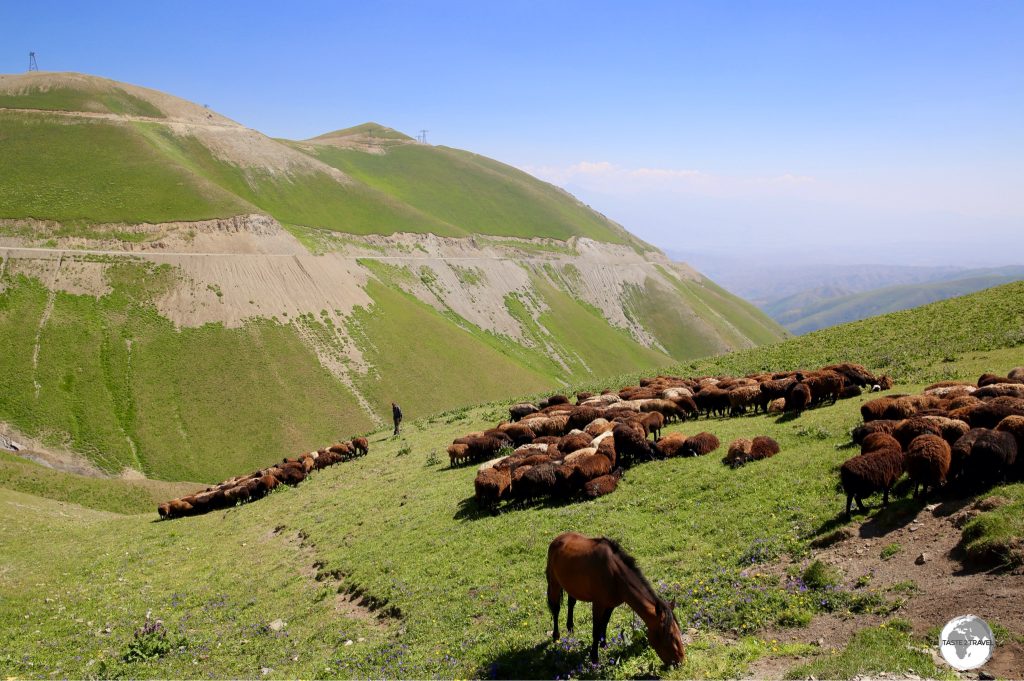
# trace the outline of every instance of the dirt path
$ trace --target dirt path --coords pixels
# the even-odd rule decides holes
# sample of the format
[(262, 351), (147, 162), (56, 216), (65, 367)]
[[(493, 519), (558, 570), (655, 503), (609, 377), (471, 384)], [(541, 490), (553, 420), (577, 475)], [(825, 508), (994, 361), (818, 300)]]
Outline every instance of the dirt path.
[[(797, 629), (772, 629), (761, 635), (788, 641), (816, 642), (825, 648), (842, 648), (857, 630), (883, 622), (891, 617), (905, 618), (912, 623), (915, 636), (926, 637), (958, 615), (975, 614), (991, 624), (997, 623), (1019, 637), (1024, 634), (1024, 575), (965, 563), (959, 546), (962, 524), (978, 510), (963, 500), (952, 500), (930, 505), (918, 513), (901, 516), (882, 514), (851, 528), (845, 539), (814, 553), (814, 557), (841, 569), (844, 575), (843, 588), (855, 590), (858, 578), (868, 580), (868, 589), (889, 590), (888, 597), (905, 598), (903, 605), (889, 617), (870, 615), (851, 617), (828, 615), (817, 616), (808, 627)], [(997, 647), (991, 660), (983, 669), (999, 678), (1024, 678), (1024, 645), (1011, 641)], [(883, 560), (883, 550), (892, 555)]]
[(56, 283), (59, 277), (60, 268), (63, 257), (63, 253), (58, 255), (56, 266), (48, 291), (47, 301), (37, 327), (35, 338), (32, 358), (33, 376), (33, 380), (35, 391), (35, 399), (38, 401), (40, 395), (41, 385), (38, 380), (37, 373), (42, 331), (48, 321), (52, 311), (57, 291)]

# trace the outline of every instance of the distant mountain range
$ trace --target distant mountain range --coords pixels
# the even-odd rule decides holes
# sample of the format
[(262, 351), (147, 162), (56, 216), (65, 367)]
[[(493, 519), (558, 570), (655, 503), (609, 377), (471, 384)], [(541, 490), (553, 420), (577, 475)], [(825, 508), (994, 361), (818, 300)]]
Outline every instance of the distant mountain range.
[(705, 272), (728, 290), (751, 301), (791, 332), (798, 334), (970, 293), (994, 286), (1024, 279), (1024, 265), (983, 268), (966, 268), (954, 266), (915, 266), (810, 264), (803, 257), (796, 267), (781, 267), (778, 259), (753, 260), (668, 250), (668, 254)]

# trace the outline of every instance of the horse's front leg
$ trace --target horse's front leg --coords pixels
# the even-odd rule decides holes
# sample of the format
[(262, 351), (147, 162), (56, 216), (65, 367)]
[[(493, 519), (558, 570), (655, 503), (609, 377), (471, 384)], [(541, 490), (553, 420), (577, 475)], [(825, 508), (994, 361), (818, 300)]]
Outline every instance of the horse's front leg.
[(571, 636), (574, 631), (574, 607), (577, 601), (573, 596), (567, 594), (567, 631)]
[(592, 663), (598, 663), (598, 649), (604, 637), (604, 632), (611, 613), (612, 609), (603, 607), (595, 603), (593, 607), (593, 640), (590, 658)]

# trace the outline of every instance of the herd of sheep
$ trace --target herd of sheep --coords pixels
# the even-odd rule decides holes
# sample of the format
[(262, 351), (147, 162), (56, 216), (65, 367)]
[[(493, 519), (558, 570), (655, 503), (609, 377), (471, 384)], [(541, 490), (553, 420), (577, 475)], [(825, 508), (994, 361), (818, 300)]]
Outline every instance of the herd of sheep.
[(262, 498), (281, 484), (295, 485), (304, 480), (309, 473), (368, 453), (368, 441), (362, 436), (333, 445), (327, 448), (303, 454), (294, 459), (286, 458), (280, 463), (244, 476), (237, 476), (205, 489), (201, 492), (158, 504), (158, 512), (162, 520), (200, 514), (231, 507), (237, 504)]
[(864, 423), (853, 431), (853, 440), (863, 448), (861, 454), (845, 462), (840, 468), (840, 479), (847, 497), (846, 512), (849, 517), (854, 500), (863, 511), (862, 499), (877, 492), (883, 492), (883, 505), (887, 504), (890, 491), (905, 472), (915, 487), (915, 494), (950, 483), (971, 491), (1011, 478), (1024, 479), (1024, 437), (1024, 367), (1017, 367), (1004, 376), (989, 374), (982, 375), (976, 385), (955, 381), (944, 381), (927, 386), (919, 395), (890, 395), (866, 402), (860, 407)]
[[(491, 429), (457, 438), (447, 449), (453, 466), (472, 461), (481, 461), (475, 481), (475, 496), (479, 504), (491, 507), (504, 500), (525, 501), (541, 498), (597, 497), (614, 491), (624, 470), (634, 463), (662, 458), (706, 455), (720, 446), (717, 436), (704, 432), (689, 437), (675, 432), (661, 439), (660, 432), (666, 422), (709, 416), (739, 415), (751, 411), (799, 412), (811, 406), (861, 394), (864, 387), (875, 390), (888, 389), (893, 383), (888, 377), (877, 377), (860, 365), (846, 363), (826, 366), (818, 370), (752, 374), (741, 378), (728, 376), (688, 378), (662, 376), (640, 380), (641, 384), (599, 394), (579, 393), (575, 405), (565, 396), (554, 395), (538, 405), (523, 403), (510, 407), (510, 419)], [(770, 437), (763, 436), (731, 442), (723, 462), (734, 467), (777, 454), (780, 446)]]

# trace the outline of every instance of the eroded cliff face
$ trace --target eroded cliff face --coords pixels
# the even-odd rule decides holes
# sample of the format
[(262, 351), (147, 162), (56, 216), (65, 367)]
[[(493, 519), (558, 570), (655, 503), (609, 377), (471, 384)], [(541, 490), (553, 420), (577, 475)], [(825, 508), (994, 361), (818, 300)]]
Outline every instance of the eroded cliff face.
[(580, 347), (551, 323), (559, 301), (569, 302), (604, 322), (608, 331), (650, 352), (647, 364), (673, 360), (665, 330), (649, 323), (635, 303), (647, 296), (657, 297), (657, 305), (673, 307), (688, 336), (698, 339), (691, 357), (753, 345), (758, 339), (747, 337), (723, 315), (680, 293), (682, 286), (701, 286), (706, 280), (694, 270), (655, 251), (640, 253), (630, 247), (577, 238), (566, 241), (488, 237), (452, 238), (414, 234), (357, 237), (325, 231), (298, 231), (301, 240), (268, 216), (256, 214), (203, 222), (104, 226), (90, 231), (90, 237), (64, 237), (58, 224), (8, 220), (0, 238), (0, 254), (6, 275), (24, 274), (38, 279), (52, 290), (100, 297), (110, 293), (109, 270), (130, 261), (158, 269), (161, 281), (149, 300), (159, 313), (181, 328), (216, 323), (232, 328), (262, 317), (292, 325), (325, 367), (354, 392), (368, 412), (373, 411), (356, 386), (375, 368), (366, 355), (367, 339), (355, 321), (358, 312), (387, 315), (390, 311), (371, 295), (371, 284), (388, 287), (428, 306), (455, 326), (518, 345), (525, 353), (540, 353), (554, 364), (558, 380), (589, 371), (594, 347)]

